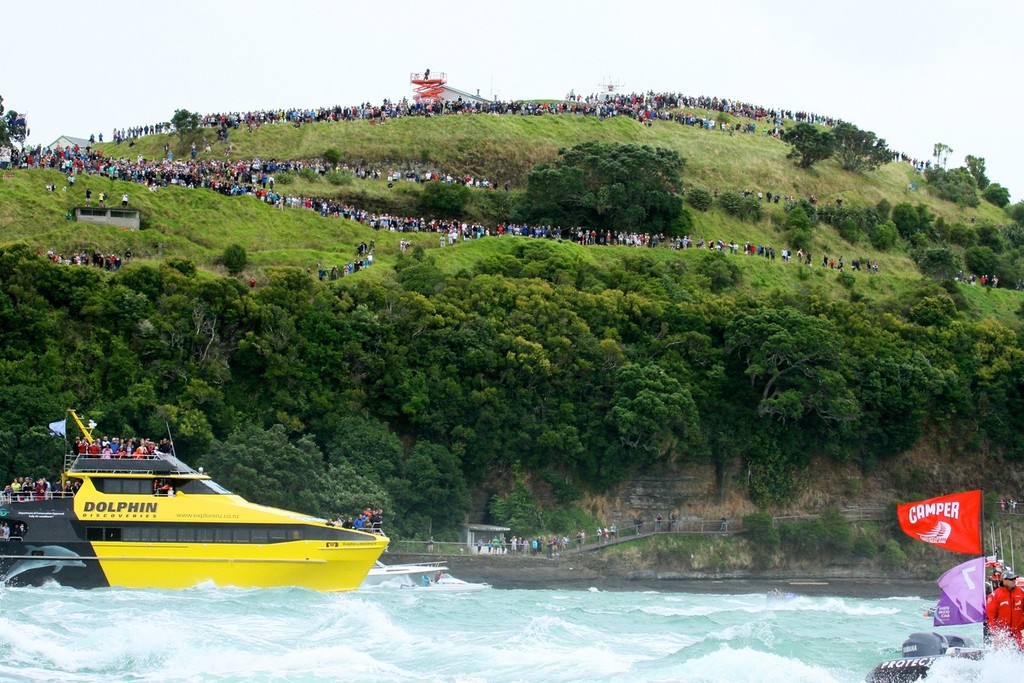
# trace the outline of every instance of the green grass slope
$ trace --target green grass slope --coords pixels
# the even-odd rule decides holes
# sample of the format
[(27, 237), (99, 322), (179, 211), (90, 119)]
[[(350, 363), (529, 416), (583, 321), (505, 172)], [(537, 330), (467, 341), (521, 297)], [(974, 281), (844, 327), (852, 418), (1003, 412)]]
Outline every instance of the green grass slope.
[[(966, 209), (906, 187), (917, 176), (906, 164), (890, 164), (867, 174), (850, 174), (830, 160), (806, 171), (785, 158), (789, 146), (761, 134), (725, 134), (662, 121), (648, 127), (626, 118), (605, 119), (569, 115), (532, 117), (472, 115), (431, 118), (405, 118), (374, 126), (364, 121), (264, 127), (253, 132), (238, 129), (230, 134), (231, 158), (295, 159), (319, 157), (326, 149), (337, 149), (344, 161), (391, 168), (426, 167), (521, 183), (532, 165), (555, 158), (558, 149), (589, 140), (641, 143), (678, 150), (687, 160), (683, 184), (717, 190), (737, 189), (819, 197), (823, 202), (842, 197), (846, 206), (872, 206), (879, 201), (921, 203), (948, 223), (975, 221), (1006, 222), (1002, 211), (984, 202), (976, 209)], [(382, 277), (398, 257), (400, 238), (437, 251), (438, 235), (377, 232), (352, 221), (322, 217), (305, 209), (276, 209), (250, 197), (226, 197), (211, 191), (169, 187), (152, 192), (139, 185), (83, 175), (65, 192), (66, 178), (52, 171), (16, 171), (0, 179), (0, 243), (26, 242), (38, 250), (122, 252), (129, 249), (139, 258), (187, 258), (206, 269), (223, 272), (217, 262), (225, 247), (236, 242), (248, 250), (250, 267), (245, 278), (280, 264), (314, 270), (318, 264), (341, 266), (354, 258), (357, 243), (376, 241), (375, 266), (357, 277)], [(879, 261), (883, 272), (874, 278), (860, 272), (843, 284), (835, 272), (749, 257), (735, 257), (744, 275), (743, 286), (755, 291), (824, 291), (835, 297), (856, 296), (895, 306), (922, 285), (921, 276), (900, 246), (888, 253), (877, 252), (865, 241), (849, 245), (832, 228), (817, 226), (813, 253)], [(422, 185), (401, 182), (390, 188), (382, 181), (358, 181), (342, 186), (297, 178), (293, 185), (277, 187), (286, 194), (331, 197), (373, 206), (401, 206), (414, 212)], [(747, 224), (718, 211), (694, 212), (696, 236), (785, 247), (785, 238), (777, 227), (782, 205), (770, 205), (763, 221)], [(142, 210), (144, 230), (136, 232), (69, 222), (64, 215), (82, 202), (86, 186), (116, 198), (128, 191), (132, 207)], [(972, 317), (994, 317), (1017, 328), (1020, 299), (1018, 292), (961, 286)], [(463, 243), (445, 252), (441, 268), (470, 268), (485, 257), (511, 249), (511, 239)], [(166, 143), (176, 146), (175, 136), (142, 137), (133, 147), (109, 143), (99, 146), (109, 155), (158, 157)], [(588, 248), (566, 245), (584, 259), (620, 259), (634, 251), (627, 248)], [(657, 259), (686, 259), (693, 255), (662, 249), (651, 251)], [(210, 156), (227, 158), (227, 146), (216, 142)], [(495, 191), (474, 191), (476, 204)], [(47, 183), (56, 183), (58, 192), (46, 192)]]

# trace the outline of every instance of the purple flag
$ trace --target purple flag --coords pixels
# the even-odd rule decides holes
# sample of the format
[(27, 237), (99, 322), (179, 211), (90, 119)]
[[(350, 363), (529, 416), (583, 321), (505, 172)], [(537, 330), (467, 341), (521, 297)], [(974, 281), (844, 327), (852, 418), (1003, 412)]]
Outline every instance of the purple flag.
[(937, 581), (942, 593), (937, 604), (933, 622), (934, 626), (941, 626), (980, 623), (985, 621), (985, 557), (979, 557), (959, 565), (943, 574)]

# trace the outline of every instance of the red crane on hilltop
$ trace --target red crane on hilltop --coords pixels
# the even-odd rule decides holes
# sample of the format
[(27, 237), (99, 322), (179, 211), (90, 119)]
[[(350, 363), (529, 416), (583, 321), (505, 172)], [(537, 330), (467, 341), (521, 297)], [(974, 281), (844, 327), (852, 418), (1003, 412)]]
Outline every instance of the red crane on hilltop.
[(447, 76), (443, 73), (432, 74), (429, 68), (422, 73), (412, 73), (410, 76), (410, 82), (414, 87), (415, 94), (414, 99), (418, 102), (431, 102), (440, 99), (447, 81)]

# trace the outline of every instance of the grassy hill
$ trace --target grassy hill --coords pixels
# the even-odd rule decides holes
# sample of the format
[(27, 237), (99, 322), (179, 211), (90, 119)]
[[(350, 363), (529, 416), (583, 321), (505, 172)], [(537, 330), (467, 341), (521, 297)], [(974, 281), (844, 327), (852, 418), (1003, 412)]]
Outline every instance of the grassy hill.
[[(374, 126), (365, 121), (272, 126), (231, 131), (231, 158), (293, 159), (321, 157), (327, 149), (337, 149), (343, 162), (389, 169), (430, 168), (522, 186), (526, 172), (536, 164), (555, 158), (559, 149), (589, 140), (646, 144), (674, 149), (686, 158), (684, 185), (715, 190), (750, 190), (820, 198), (824, 202), (842, 197), (846, 206), (873, 206), (878, 202), (922, 204), (948, 224), (976, 222), (1006, 223), (1005, 213), (986, 202), (971, 210), (931, 196), (926, 190), (908, 190), (909, 181), (924, 182), (908, 165), (893, 163), (866, 174), (845, 173), (833, 160), (802, 170), (785, 157), (789, 146), (762, 134), (726, 134), (663, 121), (647, 127), (627, 118), (605, 119), (570, 115), (537, 117), (472, 115), (431, 118), (405, 118)], [(75, 187), (62, 191), (67, 181), (56, 171), (17, 172), (0, 182), (0, 233), (4, 244), (23, 240), (38, 249), (122, 251), (129, 249), (140, 258), (185, 258), (216, 272), (223, 248), (236, 242), (247, 249), (252, 274), (259, 278), (268, 267), (285, 264), (314, 270), (317, 264), (342, 265), (354, 257), (356, 244), (375, 239), (378, 266), (358, 277), (379, 277), (397, 258), (399, 239), (408, 238), (427, 249), (437, 249), (436, 235), (379, 233), (351, 221), (322, 217), (308, 210), (277, 210), (250, 197), (226, 197), (210, 191), (168, 187), (151, 192), (138, 185), (82, 176)], [(886, 254), (873, 249), (866, 240), (850, 245), (829, 227), (817, 226), (813, 253), (874, 260), (882, 264), (880, 277), (857, 276), (856, 294), (878, 302), (898, 302), (919, 285), (921, 277), (901, 244)], [(295, 175), (293, 183), (277, 189), (291, 195), (328, 197), (402, 215), (418, 215), (422, 184), (354, 179), (343, 186)], [(694, 212), (696, 237), (786, 246), (779, 227), (784, 209), (773, 203), (759, 223), (742, 222), (719, 211)], [(833, 274), (814, 267), (810, 276), (793, 265), (740, 257), (747, 287), (791, 290), (822, 289), (840, 297), (850, 295)], [(142, 210), (144, 229), (136, 233), (65, 221), (65, 212), (82, 202), (85, 186), (117, 197), (128, 191), (132, 206)], [(1015, 291), (961, 287), (972, 317), (993, 316), (1016, 328), (1020, 303)], [(158, 158), (166, 144), (177, 147), (175, 135), (143, 137), (133, 145), (106, 143), (97, 146), (110, 156)], [(466, 267), (510, 244), (487, 240), (459, 245), (438, 264), (444, 269)], [(475, 190), (466, 218), (493, 222), (500, 219), (490, 198), (503, 190)], [(620, 259), (624, 249), (583, 249), (580, 258)], [(210, 157), (227, 159), (228, 145), (213, 143)], [(689, 258), (665, 249), (655, 254), (658, 259)], [(48, 182), (58, 185), (58, 192), (45, 192)]]

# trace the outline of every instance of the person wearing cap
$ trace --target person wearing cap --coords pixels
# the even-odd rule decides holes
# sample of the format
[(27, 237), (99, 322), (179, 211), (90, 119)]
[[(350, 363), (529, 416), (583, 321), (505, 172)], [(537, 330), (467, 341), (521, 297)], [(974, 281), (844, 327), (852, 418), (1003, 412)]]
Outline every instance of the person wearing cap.
[(1024, 644), (1024, 589), (1017, 586), (1017, 575), (1011, 570), (1004, 570), (1001, 576), (1000, 586), (996, 588), (986, 606), (986, 615), (989, 628), (996, 646), (1022, 648)]

